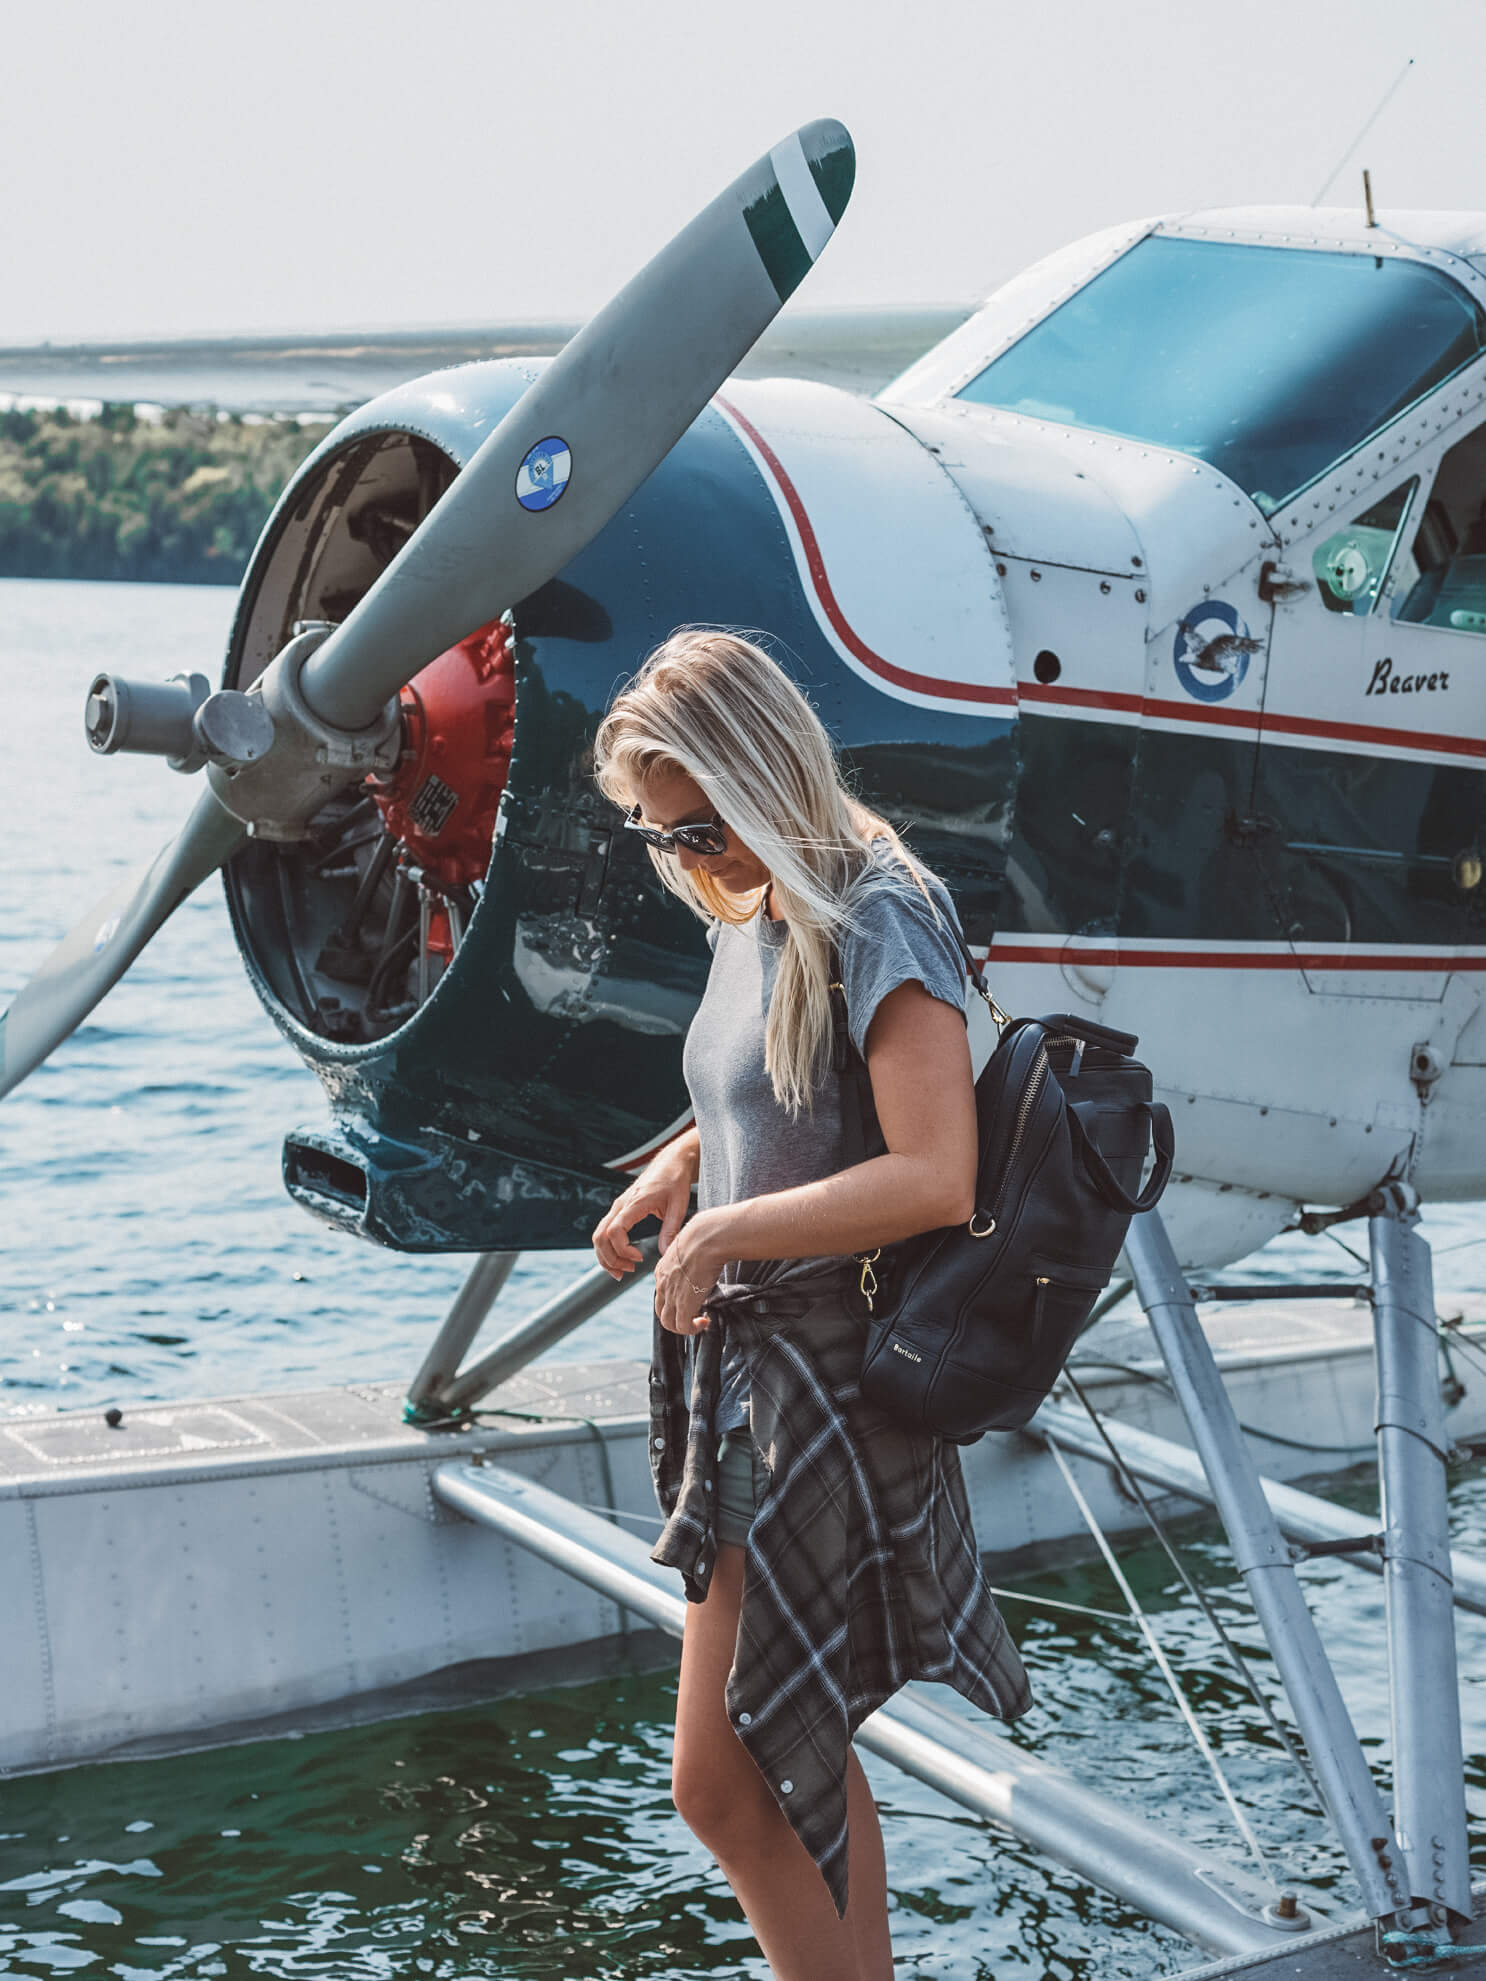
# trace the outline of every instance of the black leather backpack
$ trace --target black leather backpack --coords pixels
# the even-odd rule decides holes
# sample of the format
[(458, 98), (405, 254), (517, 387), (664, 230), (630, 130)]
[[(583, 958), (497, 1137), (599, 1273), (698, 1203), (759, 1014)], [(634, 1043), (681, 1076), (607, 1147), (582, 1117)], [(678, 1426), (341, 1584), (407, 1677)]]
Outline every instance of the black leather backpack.
[[(1157, 1204), (1171, 1172), (1174, 1144), (1169, 1111), (1152, 1100), (1152, 1074), (1133, 1057), (1137, 1038), (1069, 1014), (1009, 1021), (991, 999), (975, 961), (964, 951), (971, 978), (1000, 1026), (999, 1041), (976, 1083), (979, 1151), (975, 1213), (966, 1225), (938, 1229), (861, 1258), (861, 1307), (868, 1332), (861, 1386), (866, 1398), (906, 1423), (962, 1444), (1024, 1424), (1045, 1399), (1111, 1274), (1132, 1216)], [(832, 986), (835, 1063), (841, 1082), (847, 1165), (864, 1159), (877, 1133), (867, 1068), (849, 1038), (844, 992)], [(1156, 1162), (1143, 1191), (1139, 1180), (1151, 1144)]]

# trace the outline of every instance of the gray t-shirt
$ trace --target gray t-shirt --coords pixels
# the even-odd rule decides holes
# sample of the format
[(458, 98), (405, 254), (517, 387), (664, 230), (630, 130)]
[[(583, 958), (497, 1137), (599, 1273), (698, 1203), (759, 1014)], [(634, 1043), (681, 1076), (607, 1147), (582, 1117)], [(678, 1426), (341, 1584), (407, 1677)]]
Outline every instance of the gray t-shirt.
[[(744, 925), (718, 924), (706, 991), (686, 1037), (683, 1066), (700, 1136), (699, 1209), (726, 1205), (824, 1178), (844, 1167), (840, 1082), (829, 1066), (815, 1090), (813, 1109), (792, 1119), (775, 1099), (764, 1064), (765, 1022), (787, 924), (759, 916)], [(903, 868), (880, 849), (847, 898), (851, 924), (841, 937), (840, 962), (851, 1036), (860, 1053), (878, 1005), (903, 983), (917, 981), (935, 997), (964, 1012), (967, 979), (954, 932), (959, 925), (950, 896), (935, 876), (924, 877), (939, 918)], [(725, 1355), (723, 1391), (716, 1426), (719, 1435), (743, 1423), (746, 1414), (747, 1367), (739, 1353)], [(733, 1261), (723, 1276), (762, 1284), (820, 1268), (820, 1260)]]

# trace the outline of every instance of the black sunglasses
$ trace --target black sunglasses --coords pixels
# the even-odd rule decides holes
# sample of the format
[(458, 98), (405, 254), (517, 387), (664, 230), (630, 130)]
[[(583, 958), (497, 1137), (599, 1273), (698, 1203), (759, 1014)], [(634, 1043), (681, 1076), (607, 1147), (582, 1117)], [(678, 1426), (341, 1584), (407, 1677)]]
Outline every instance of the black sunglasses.
[(642, 806), (637, 803), (625, 819), (625, 830), (636, 832), (650, 846), (663, 853), (672, 853), (678, 846), (703, 857), (718, 856), (728, 851), (727, 833), (719, 815), (714, 812), (711, 821), (683, 824), (667, 831), (642, 823)]

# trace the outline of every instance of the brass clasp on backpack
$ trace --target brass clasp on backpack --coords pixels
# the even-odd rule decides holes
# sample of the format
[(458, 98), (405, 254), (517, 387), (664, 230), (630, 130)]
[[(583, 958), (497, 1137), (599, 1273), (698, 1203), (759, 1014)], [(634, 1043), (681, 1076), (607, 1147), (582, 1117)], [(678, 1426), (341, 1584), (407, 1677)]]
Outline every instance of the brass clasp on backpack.
[(882, 1248), (878, 1247), (869, 1254), (855, 1255), (861, 1267), (859, 1289), (866, 1303), (870, 1315), (874, 1310), (874, 1297), (879, 1290), (879, 1286), (873, 1267), (875, 1261), (880, 1257)]
[(999, 1005), (983, 982), (972, 979), (972, 987), (985, 1003), (998, 1032), (1002, 1032), (1012, 1022), (1009, 1016)]

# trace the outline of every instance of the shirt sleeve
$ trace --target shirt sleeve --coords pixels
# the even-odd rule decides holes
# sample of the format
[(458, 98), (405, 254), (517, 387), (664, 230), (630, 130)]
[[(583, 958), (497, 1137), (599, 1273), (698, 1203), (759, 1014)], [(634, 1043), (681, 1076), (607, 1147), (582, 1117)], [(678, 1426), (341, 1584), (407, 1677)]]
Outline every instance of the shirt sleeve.
[(928, 992), (964, 1015), (967, 975), (956, 940), (953, 906), (942, 887), (929, 883), (939, 914), (907, 878), (902, 882), (884, 880), (862, 889), (851, 905), (852, 925), (843, 935), (840, 954), (850, 1033), (857, 1050), (865, 1055), (865, 1040), (873, 1018), (883, 999), (904, 983), (919, 981)]

